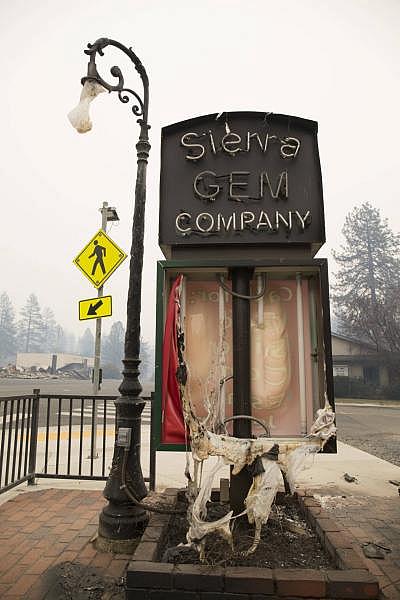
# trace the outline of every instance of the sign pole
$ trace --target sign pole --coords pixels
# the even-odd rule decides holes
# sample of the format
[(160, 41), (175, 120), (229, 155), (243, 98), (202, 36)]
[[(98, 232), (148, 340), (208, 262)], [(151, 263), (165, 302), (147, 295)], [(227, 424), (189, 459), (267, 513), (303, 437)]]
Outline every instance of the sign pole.
[[(100, 386), (100, 365), (102, 318), (96, 318), (95, 340), (94, 359), (93, 384), (93, 396), (97, 396)], [(98, 415), (98, 411), (97, 400), (94, 400), (94, 409), (93, 422), (94, 438), (92, 442), (91, 453), (91, 458), (98, 458), (97, 445)], [(103, 201), (103, 205), (100, 210), (102, 217), (101, 229), (106, 233), (107, 219), (107, 213), (108, 203)], [(103, 298), (103, 286), (98, 288), (98, 298)], [(105, 422), (102, 426), (105, 427)]]
[[(252, 269), (245, 267), (234, 267), (231, 271), (233, 297), (232, 295), (233, 359), (233, 415), (251, 415), (250, 382), (250, 299), (250, 284)], [(236, 515), (244, 510), (244, 502), (252, 482), (252, 476), (244, 467), (236, 476), (231, 474), (230, 491), (230, 506)], [(238, 419), (233, 421), (233, 436), (241, 438), (251, 438), (251, 423), (249, 419)]]

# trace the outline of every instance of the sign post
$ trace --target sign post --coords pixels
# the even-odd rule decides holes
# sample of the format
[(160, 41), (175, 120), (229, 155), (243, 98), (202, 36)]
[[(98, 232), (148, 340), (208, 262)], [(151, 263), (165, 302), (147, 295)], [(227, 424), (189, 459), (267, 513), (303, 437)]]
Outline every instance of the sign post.
[[(100, 389), (100, 365), (101, 339), (102, 319), (97, 317), (96, 321), (95, 338), (94, 359), (93, 382), (92, 394), (96, 397)], [(95, 255), (95, 261), (92, 268), (92, 275), (96, 276), (96, 268), (101, 267), (104, 275), (105, 268), (104, 265), (104, 259), (106, 255), (106, 251), (105, 246), (100, 246), (96, 238), (97, 244), (93, 251), (89, 256), (92, 257)], [(93, 423), (94, 435), (93, 437), (90, 458), (98, 458), (97, 445), (98, 421), (98, 405), (97, 400), (94, 400), (93, 415)], [(107, 203), (103, 201), (103, 205), (101, 209), (102, 221), (101, 229), (106, 233), (107, 219)], [(100, 300), (103, 295), (103, 284), (98, 289), (98, 297)], [(98, 251), (100, 247), (102, 251), (99, 253)], [(105, 427), (105, 422), (102, 426)]]
[[(233, 353), (232, 367), (233, 385), (233, 416), (246, 415), (251, 415), (251, 386), (250, 382), (251, 370), (250, 323), (250, 283), (253, 269), (245, 267), (235, 267), (231, 269), (232, 291), (235, 295), (232, 296), (232, 335), (233, 347), (241, 350)], [(252, 477), (249, 471), (243, 469), (236, 475), (231, 474), (230, 497), (230, 505), (235, 514), (241, 513), (244, 501), (252, 482)], [(233, 421), (233, 435), (241, 438), (250, 438), (252, 434), (251, 420), (246, 419), (238, 419)]]
[[(111, 315), (111, 296), (103, 297), (103, 287), (104, 283), (120, 265), (127, 256), (106, 233), (107, 221), (112, 220), (119, 220), (115, 210), (110, 208), (105, 201), (100, 209), (102, 217), (101, 228), (77, 256), (73, 262), (98, 290), (97, 302), (93, 299), (79, 301), (79, 316), (80, 320), (96, 318), (93, 379), (93, 386), (92, 390), (93, 396), (97, 396), (100, 388), (100, 364), (102, 317)], [(95, 399), (93, 408), (94, 432), (90, 458), (97, 458), (97, 436), (98, 414), (97, 402)]]

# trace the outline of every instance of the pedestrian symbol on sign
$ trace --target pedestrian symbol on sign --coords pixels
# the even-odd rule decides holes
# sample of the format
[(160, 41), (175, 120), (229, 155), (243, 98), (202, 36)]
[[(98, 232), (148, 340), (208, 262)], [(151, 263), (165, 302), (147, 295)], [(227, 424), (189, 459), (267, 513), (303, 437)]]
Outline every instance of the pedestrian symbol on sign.
[(73, 262), (90, 281), (97, 288), (101, 287), (108, 278), (118, 267), (123, 262), (127, 256), (101, 228), (92, 238), (74, 260)]
[(106, 272), (103, 259), (106, 255), (106, 248), (98, 243), (98, 240), (94, 240), (93, 245), (94, 243), (94, 251), (90, 254), (88, 258), (96, 257), (93, 265), (91, 273), (94, 277), (98, 264), (102, 270), (103, 276)]

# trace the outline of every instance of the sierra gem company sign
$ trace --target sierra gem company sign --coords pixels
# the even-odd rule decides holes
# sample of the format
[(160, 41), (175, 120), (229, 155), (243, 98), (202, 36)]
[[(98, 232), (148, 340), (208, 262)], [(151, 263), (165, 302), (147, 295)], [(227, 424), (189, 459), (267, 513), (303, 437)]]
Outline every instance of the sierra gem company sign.
[(162, 132), (159, 241), (161, 247), (245, 244), (249, 245), (294, 244), (313, 245), (315, 252), (325, 240), (322, 187), (317, 138), (317, 122), (284, 115), (255, 112), (235, 112), (203, 116), (164, 127)]

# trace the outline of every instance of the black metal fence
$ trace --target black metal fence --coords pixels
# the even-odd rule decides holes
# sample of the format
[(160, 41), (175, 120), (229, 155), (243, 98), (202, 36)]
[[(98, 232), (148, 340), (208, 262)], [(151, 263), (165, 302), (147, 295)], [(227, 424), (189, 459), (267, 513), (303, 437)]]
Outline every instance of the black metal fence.
[[(115, 396), (67, 395), (58, 395), (43, 394), (38, 389), (29, 395), (0, 398), (0, 494), (25, 481), (34, 484), (36, 478), (78, 479), (87, 480), (106, 480), (111, 463), (115, 436)], [(155, 486), (155, 453), (152, 446), (151, 423), (151, 398), (143, 398), (146, 402), (141, 423), (148, 424), (149, 475), (144, 477), (152, 490)]]
[(15, 396), (0, 398), (1, 439), (0, 446), (0, 494), (25, 481), (33, 481), (35, 476), (34, 457), (35, 437), (34, 433), (37, 428), (37, 411), (38, 399), (36, 393), (31, 395)]

